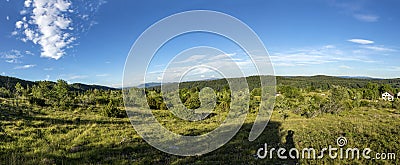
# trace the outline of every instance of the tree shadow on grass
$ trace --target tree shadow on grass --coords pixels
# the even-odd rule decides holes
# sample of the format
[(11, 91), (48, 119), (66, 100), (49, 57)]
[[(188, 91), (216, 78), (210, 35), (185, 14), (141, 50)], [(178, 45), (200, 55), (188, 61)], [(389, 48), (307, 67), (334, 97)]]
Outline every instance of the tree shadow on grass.
[(68, 119), (63, 119), (57, 118), (47, 117), (33, 116), (35, 117), (30, 117), (27, 119), (39, 121), (43, 121), (52, 124), (74, 124), (79, 125), (98, 124), (130, 124), (130, 121), (128, 120), (119, 120), (121, 119), (115, 120), (107, 120), (89, 119), (81, 119), (77, 117), (78, 118)]
[[(148, 144), (142, 138), (132, 138), (127, 140), (123, 140), (116, 144), (93, 144), (91, 143), (66, 149), (61, 155), (50, 152), (30, 154), (24, 153), (7, 153), (9, 151), (4, 151), (7, 155), (12, 155), (1, 160), (20, 162), (24, 164), (28, 163), (53, 164), (95, 164), (102, 163), (109, 164), (113, 163), (118, 164), (268, 164), (296, 164), (298, 160), (291, 159), (283, 160), (276, 157), (276, 152), (272, 158), (260, 159), (257, 155), (257, 150), (263, 147), (266, 142), (269, 148), (289, 148), (295, 146), (293, 138), (294, 132), (288, 132), (281, 130), (281, 122), (270, 121), (261, 135), (254, 141), (248, 141), (248, 137), (253, 123), (244, 123), (242, 127), (239, 131), (228, 143), (214, 151), (200, 156), (190, 156), (186, 157), (173, 155), (162, 152)], [(118, 120), (114, 121), (108, 120), (73, 120), (27, 115), (22, 117), (27, 120), (34, 121), (43, 121), (49, 124), (124, 124), (131, 123), (127, 120)], [(191, 130), (192, 133), (197, 134), (205, 133), (211, 130), (205, 129)], [(285, 136), (286, 144), (281, 141)]]
[(24, 105), (17, 105), (19, 106), (14, 105), (4, 104), (0, 104), (0, 121), (11, 121), (20, 119), (24, 119), (35, 115), (43, 115), (45, 114), (41, 112), (33, 109), (34, 108)]
[[(49, 153), (41, 153), (41, 163), (49, 162), (49, 164), (55, 163), (56, 164), (81, 164), (85, 163), (92, 164), (102, 163), (111, 164), (181, 164), (297, 164), (299, 160), (291, 159), (283, 160), (278, 158), (275, 152), (272, 159), (268, 157), (261, 159), (257, 157), (257, 149), (264, 147), (264, 143), (268, 143), (268, 148), (289, 148), (295, 146), (293, 138), (294, 132), (288, 132), (281, 130), (281, 123), (274, 121), (270, 121), (262, 134), (253, 142), (248, 141), (248, 136), (252, 126), (252, 124), (245, 123), (240, 130), (228, 143), (216, 150), (200, 156), (189, 156), (187, 157), (168, 154), (158, 150), (148, 144), (140, 138), (123, 141), (117, 144), (89, 146), (81, 146), (72, 152), (72, 150), (68, 151), (66, 155), (59, 156)], [(28, 160), (35, 158), (35, 155), (25, 155)], [(282, 143), (281, 139), (285, 138), (286, 138), (286, 143)]]

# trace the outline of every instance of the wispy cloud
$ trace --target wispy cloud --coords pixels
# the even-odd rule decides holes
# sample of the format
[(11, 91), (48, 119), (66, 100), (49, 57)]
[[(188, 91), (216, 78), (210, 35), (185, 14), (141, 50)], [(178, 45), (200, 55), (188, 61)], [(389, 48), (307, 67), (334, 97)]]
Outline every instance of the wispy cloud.
[(28, 55), (32, 55), (33, 56), (35, 54), (30, 51), (25, 51), (25, 54)]
[(20, 52), (22, 51), (16, 50), (12, 50), (10, 51), (4, 52), (0, 52), (1, 58), (6, 60), (5, 61), (5, 62), (10, 63), (21, 63), (20, 60), (23, 56), (24, 55)]
[(337, 47), (333, 45), (326, 45), (322, 48), (331, 49), (332, 49)]
[(345, 1), (331, 0), (330, 3), (332, 5), (341, 9), (340, 13), (341, 12), (344, 13), (347, 15), (351, 16), (355, 19), (359, 21), (366, 22), (376, 22), (378, 21), (380, 17), (377, 15), (368, 13), (368, 10), (365, 9), (365, 1), (360, 0), (352, 1)]
[(376, 51), (378, 51), (391, 52), (396, 51), (395, 49), (387, 48), (383, 46), (362, 46), (362, 48), (368, 49)]
[(188, 58), (184, 60), (174, 62), (177, 63), (187, 63), (197, 61), (205, 58), (207, 56), (205, 55), (193, 55)]
[(69, 81), (71, 80), (82, 79), (89, 77), (85, 75), (68, 74), (63, 74), (58, 76), (60, 77), (58, 78), (63, 79)]
[(377, 22), (379, 18), (379, 16), (370, 14), (356, 14), (352, 15), (355, 16), (353, 17), (360, 21), (367, 22)]
[(396, 71), (400, 72), (400, 67), (398, 66), (390, 66), (389, 65), (388, 70), (392, 71)]
[(69, 80), (82, 79), (87, 78), (87, 76), (85, 75), (75, 75), (68, 77), (67, 80)]
[(347, 41), (359, 44), (363, 44), (364, 45), (368, 44), (372, 44), (375, 42), (371, 40), (361, 39), (351, 39), (347, 40)]
[(352, 69), (352, 67), (345, 65), (340, 65), (339, 68), (348, 69)]
[[(175, 62), (171, 63), (168, 67), (155, 69), (146, 73), (146, 82), (154, 82), (163, 80), (165, 82), (176, 82), (181, 80), (187, 81), (198, 80), (208, 78), (215, 78), (216, 76), (221, 77), (221, 72), (227, 77), (242, 77), (244, 73), (244, 75), (253, 75), (257, 72), (252, 62), (249, 57), (245, 54), (241, 54), (245, 52), (240, 52), (240, 56), (236, 53), (219, 54), (208, 53), (193, 55), (188, 57), (184, 56), (179, 57), (175, 58)], [(234, 56), (236, 58), (231, 58)]]
[(276, 66), (298, 66), (305, 65), (322, 64), (327, 63), (334, 62), (336, 61), (326, 56), (316, 55), (312, 55), (304, 53), (296, 53), (292, 54), (288, 53), (290, 54), (275, 54), (271, 55), (271, 60), (275, 67)]
[(291, 51), (279, 52), (271, 52), (270, 54), (271, 60), (274, 66), (300, 66), (317, 65), (329, 63), (349, 61), (366, 62), (370, 63), (375, 61), (364, 56), (358, 55), (349, 56), (348, 50), (341, 50), (340, 48), (336, 48), (336, 46), (322, 46), (322, 47), (302, 49), (296, 49)]
[(111, 75), (108, 74), (98, 74), (95, 76), (100, 77), (106, 77)]
[(33, 55), (35, 54), (29, 51), (23, 51), (12, 49), (12, 50), (4, 52), (0, 52), (0, 58), (5, 60), (5, 62), (10, 63), (22, 63), (21, 59), (25, 56), (28, 55)]
[(25, 65), (19, 66), (14, 67), (14, 69), (25, 69), (32, 68), (36, 66), (35, 64), (29, 64)]

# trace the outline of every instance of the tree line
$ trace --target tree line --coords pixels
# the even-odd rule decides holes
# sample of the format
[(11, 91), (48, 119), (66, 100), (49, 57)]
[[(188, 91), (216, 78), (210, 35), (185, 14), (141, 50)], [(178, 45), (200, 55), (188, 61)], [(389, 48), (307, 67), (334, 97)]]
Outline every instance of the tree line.
[[(288, 111), (307, 117), (314, 117), (324, 113), (337, 113), (342, 111), (360, 107), (392, 108), (400, 110), (400, 100), (398, 99), (392, 102), (384, 101), (381, 99), (381, 94), (385, 92), (400, 92), (400, 88), (397, 79), (389, 80), (379, 80), (351, 79), (337, 78), (326, 76), (318, 76), (314, 77), (277, 77), (275, 109), (282, 113), (284, 118)], [(54, 107), (60, 110), (73, 110), (78, 108), (91, 110), (98, 109), (101, 114), (111, 117), (124, 117), (122, 90), (104, 89), (97, 89), (77, 90), (76, 84), (69, 84), (63, 80), (58, 80), (57, 82), (43, 81), (39, 81), (35, 83), (24, 83), (16, 82), (14, 87), (0, 87), (0, 97), (5, 98), (13, 98), (16, 105), (23, 103), (43, 107)], [(188, 109), (195, 109), (200, 107), (201, 103), (200, 94), (200, 90), (206, 87), (212, 88), (216, 99), (215, 112), (221, 111), (224, 112), (229, 111), (231, 104), (231, 92), (227, 79), (187, 82), (180, 83), (180, 89), (176, 93), (179, 97), (181, 103)], [(260, 80), (258, 76), (251, 76), (246, 78), (249, 88), (250, 99), (249, 104), (249, 108), (251, 112), (257, 112), (261, 101), (261, 93)], [(158, 110), (167, 110), (169, 106), (165, 103), (160, 87), (145, 88), (143, 95), (147, 98), (147, 104), (151, 109)], [(130, 88), (129, 91), (142, 91), (142, 89), (134, 88)]]

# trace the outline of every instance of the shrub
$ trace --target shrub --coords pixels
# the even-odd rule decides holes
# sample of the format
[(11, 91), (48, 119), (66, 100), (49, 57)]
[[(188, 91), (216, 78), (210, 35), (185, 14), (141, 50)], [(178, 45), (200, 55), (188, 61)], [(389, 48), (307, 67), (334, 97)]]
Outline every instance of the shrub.
[(5, 98), (10, 98), (12, 96), (10, 91), (7, 89), (3, 87), (1, 87), (0, 90), (0, 97)]
[(360, 103), (360, 107), (373, 107), (374, 105), (374, 104), (367, 100), (361, 100)]
[(123, 111), (117, 108), (113, 102), (114, 101), (110, 100), (107, 106), (103, 108), (102, 114), (107, 117), (114, 117), (121, 118), (126, 117), (126, 115), (125, 111)]
[(393, 108), (398, 109), (396, 110), (400, 110), (400, 99), (396, 99), (393, 103)]
[(32, 97), (29, 98), (29, 103), (35, 105), (42, 106), (46, 106), (45, 100), (40, 98)]

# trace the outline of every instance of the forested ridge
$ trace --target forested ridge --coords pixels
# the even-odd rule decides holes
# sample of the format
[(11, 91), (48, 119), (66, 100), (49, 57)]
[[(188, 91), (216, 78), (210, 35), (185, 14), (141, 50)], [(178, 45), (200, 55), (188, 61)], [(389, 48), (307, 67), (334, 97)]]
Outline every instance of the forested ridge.
[[(18, 83), (19, 83), (24, 87), (29, 87), (27, 86), (33, 87), (31, 86), (37, 85), (41, 82), (45, 81), (46, 80), (40, 81), (34, 81), (23, 80), (18, 78), (6, 76), (0, 76), (0, 88), (3, 87), (10, 90), (14, 90), (15, 85)], [(79, 83), (74, 83), (69, 85), (69, 90), (76, 91), (82, 91), (98, 89), (105, 90), (116, 90), (116, 88), (109, 87), (98, 85), (90, 85)], [(56, 82), (48, 81), (47, 80), (48, 83), (53, 85), (57, 83)]]

